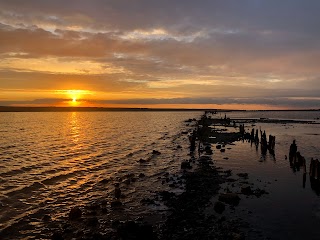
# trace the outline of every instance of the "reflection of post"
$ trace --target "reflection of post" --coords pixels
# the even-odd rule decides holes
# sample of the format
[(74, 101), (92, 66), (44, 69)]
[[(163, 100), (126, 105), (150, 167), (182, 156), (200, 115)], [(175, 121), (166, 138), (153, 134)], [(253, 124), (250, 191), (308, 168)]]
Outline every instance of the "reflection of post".
[(303, 188), (305, 188), (306, 182), (306, 173), (304, 173), (303, 176)]

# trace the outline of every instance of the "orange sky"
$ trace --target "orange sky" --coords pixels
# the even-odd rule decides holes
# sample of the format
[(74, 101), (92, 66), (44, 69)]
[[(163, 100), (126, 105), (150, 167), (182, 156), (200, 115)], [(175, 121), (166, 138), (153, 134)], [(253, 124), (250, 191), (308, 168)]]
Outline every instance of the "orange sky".
[(320, 108), (320, 51), (318, 29), (319, 13), (314, 9), (320, 9), (319, 1), (311, 0), (307, 3), (294, 0), (289, 5), (281, 2), (248, 0), (241, 4), (229, 2), (201, 1), (151, 1), (142, 0), (138, 2), (118, 1), (91, 1), (77, 0), (63, 1), (59, 0), (50, 2), (31, 0), (26, 4), (21, 0), (8, 1), (0, 0), (0, 106), (94, 106), (117, 107), (144, 107), (250, 109), (289, 109)]

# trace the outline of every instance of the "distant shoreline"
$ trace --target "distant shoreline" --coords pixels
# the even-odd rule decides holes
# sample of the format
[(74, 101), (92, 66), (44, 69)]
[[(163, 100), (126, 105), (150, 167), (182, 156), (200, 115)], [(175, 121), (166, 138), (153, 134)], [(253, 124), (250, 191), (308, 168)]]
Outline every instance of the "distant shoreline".
[(151, 111), (149, 112), (156, 111), (158, 112), (163, 111), (199, 111), (234, 112), (255, 112), (276, 111), (320, 111), (320, 109), (308, 109), (286, 110), (240, 110), (218, 109), (208, 109), (202, 108), (204, 109), (186, 108), (116, 108), (94, 107), (24, 107), (4, 106), (0, 106), (0, 112), (105, 112), (103, 111), (110, 112), (116, 112), (135, 111), (139, 112), (140, 111)]

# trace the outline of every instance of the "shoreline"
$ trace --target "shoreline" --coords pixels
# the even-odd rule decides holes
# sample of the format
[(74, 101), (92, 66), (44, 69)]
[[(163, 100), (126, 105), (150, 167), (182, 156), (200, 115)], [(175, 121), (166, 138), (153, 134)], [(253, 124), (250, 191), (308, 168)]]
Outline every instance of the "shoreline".
[(299, 109), (293, 110), (295, 109), (281, 110), (247, 110), (225, 109), (199, 108), (146, 108), (140, 107), (142, 108), (118, 107), (62, 107), (46, 106), (42, 107), (12, 106), (0, 106), (0, 112), (100, 112), (107, 111), (111, 112), (140, 111), (150, 111), (150, 112), (154, 111), (158, 112), (159, 111), (196, 111), (217, 113), (220, 112), (278, 112), (276, 111), (284, 112), (297, 111), (301, 112), (308, 111), (317, 112), (315, 111), (320, 111), (320, 109)]
[[(64, 223), (57, 224), (47, 223), (51, 233), (51, 239), (55, 240), (80, 239), (156, 239), (160, 240), (171, 239), (176, 240), (187, 239), (245, 239), (248, 226), (245, 220), (222, 216), (221, 213), (227, 208), (233, 209), (238, 205), (242, 195), (255, 195), (259, 197), (267, 192), (263, 190), (244, 187), (244, 192), (238, 193), (232, 193), (228, 191), (224, 193), (219, 193), (222, 184), (229, 182), (242, 186), (248, 174), (244, 173), (236, 180), (231, 178), (232, 174), (230, 170), (223, 170), (214, 166), (209, 149), (204, 147), (205, 142), (220, 144), (226, 146), (242, 139), (240, 132), (229, 133), (214, 131), (209, 127), (213, 120), (201, 118), (195, 124), (204, 126), (201, 135), (197, 137), (197, 145), (202, 145), (200, 149), (190, 152), (189, 159), (181, 163), (182, 173), (176, 176), (170, 176), (164, 173), (164, 183), (173, 189), (184, 189), (181, 194), (177, 194), (173, 191), (161, 191), (143, 200), (141, 204), (152, 208), (161, 205), (165, 206), (164, 210), (154, 210), (154, 214), (141, 215), (135, 219), (123, 217), (122, 220), (106, 219), (105, 214), (109, 212), (107, 205), (111, 205), (111, 211), (119, 211), (118, 214), (126, 214), (122, 210), (122, 203), (118, 200), (111, 202), (100, 202), (83, 208), (73, 207)], [(221, 126), (226, 126), (226, 120), (217, 120)], [(163, 211), (165, 212), (165, 219), (159, 215)], [(218, 197), (219, 200), (213, 203), (212, 199)]]
[[(254, 126), (251, 121), (245, 122), (238, 119), (210, 119), (210, 113), (199, 119), (189, 119), (184, 121), (184, 126), (175, 137), (181, 139), (177, 142), (172, 141), (171, 147), (176, 150), (172, 155), (172, 162), (176, 171), (170, 173), (166, 170), (157, 173), (154, 178), (158, 179), (160, 186), (162, 181), (162, 190), (156, 189), (146, 189), (148, 194), (134, 199), (128, 196), (129, 185), (132, 190), (142, 182), (150, 180), (149, 176), (143, 174), (151, 160), (161, 159), (163, 155), (155, 150), (149, 153), (150, 158), (140, 159), (136, 164), (138, 171), (126, 172), (121, 176), (111, 179), (104, 179), (98, 183), (101, 188), (114, 185), (115, 181), (119, 182), (122, 192), (118, 198), (103, 197), (92, 201), (88, 204), (70, 205), (70, 209), (63, 214), (63, 218), (57, 219), (48, 211), (35, 213), (31, 216), (42, 220), (44, 227), (41, 233), (35, 231), (34, 235), (46, 239), (62, 240), (73, 239), (157, 239), (161, 240), (170, 239), (176, 240), (181, 239), (245, 239), (249, 232), (256, 234), (254, 239), (265, 239), (264, 233), (249, 226), (244, 217), (233, 214), (236, 209), (242, 209), (245, 198), (258, 198), (267, 193), (264, 188), (253, 179), (249, 178), (247, 172), (233, 172), (227, 167), (219, 167), (213, 162), (212, 153), (215, 161), (218, 155), (222, 158), (227, 160), (229, 150), (238, 146), (237, 141), (241, 141), (240, 145), (248, 143), (246, 134), (240, 133), (239, 124), (246, 124), (246, 128)], [(10, 231), (14, 232), (15, 226), (24, 231), (24, 222), (17, 222), (16, 224), (0, 233), (0, 237), (10, 237)], [(188, 136), (196, 132), (195, 144), (193, 151), (188, 151), (192, 144), (188, 142)], [(139, 210), (132, 211), (127, 204), (128, 200), (137, 203)], [(181, 151), (187, 157), (174, 160), (176, 153)], [(237, 121), (236, 125), (233, 120)]]

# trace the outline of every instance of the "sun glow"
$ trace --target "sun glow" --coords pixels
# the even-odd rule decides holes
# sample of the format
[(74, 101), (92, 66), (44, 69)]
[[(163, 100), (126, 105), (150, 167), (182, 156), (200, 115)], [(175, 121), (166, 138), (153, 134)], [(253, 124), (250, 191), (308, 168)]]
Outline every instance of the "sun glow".
[(84, 104), (88, 98), (88, 95), (92, 95), (93, 93), (92, 91), (86, 90), (77, 90), (71, 89), (73, 90), (56, 90), (56, 93), (60, 95), (60, 94), (66, 96), (67, 99), (70, 99), (65, 101), (67, 102), (66, 103), (71, 106), (79, 106)]

